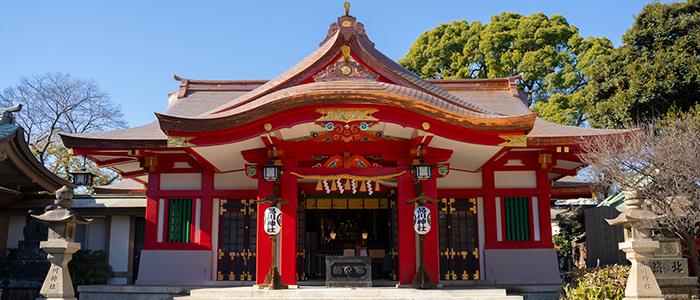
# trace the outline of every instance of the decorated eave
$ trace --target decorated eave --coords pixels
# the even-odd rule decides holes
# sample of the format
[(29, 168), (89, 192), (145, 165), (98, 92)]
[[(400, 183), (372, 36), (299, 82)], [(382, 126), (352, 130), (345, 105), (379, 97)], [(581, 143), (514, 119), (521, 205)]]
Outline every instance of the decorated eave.
[(14, 110), (6, 109), (0, 109), (0, 150), (0, 204), (4, 204), (22, 199), (25, 195), (46, 191), (52, 192), (63, 186), (76, 187), (74, 184), (57, 176), (45, 168), (34, 156), (25, 140), (23, 128), (13, 123), (12, 111), (19, 111), (20, 106), (16, 106)]

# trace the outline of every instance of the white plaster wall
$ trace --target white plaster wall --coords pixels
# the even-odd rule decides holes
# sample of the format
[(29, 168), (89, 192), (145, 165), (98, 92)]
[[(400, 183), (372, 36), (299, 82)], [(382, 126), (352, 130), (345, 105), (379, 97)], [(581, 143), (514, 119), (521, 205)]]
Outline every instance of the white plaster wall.
[(174, 283), (183, 284), (206, 281), (210, 281), (212, 252), (205, 250), (201, 251), (187, 250), (142, 250), (141, 255), (137, 285), (163, 284), (167, 282)]
[(484, 279), (518, 282), (562, 283), (559, 276), (558, 263), (556, 253), (554, 249), (484, 249), (484, 259), (485, 271), (483, 269)]
[(114, 272), (128, 272), (129, 256), (129, 245), (130, 223), (130, 215), (123, 216), (115, 215), (111, 217), (110, 232), (109, 255), (109, 264), (111, 265)]
[(495, 184), (495, 188), (537, 188), (536, 171), (495, 171), (494, 174)]
[(93, 220), (87, 226), (86, 233), (85, 242), (86, 240), (85, 246), (86, 250), (90, 250), (94, 251), (101, 250), (105, 250), (106, 226), (106, 222), (105, 218), (90, 218)]
[(184, 173), (182, 174), (161, 174), (160, 183), (160, 190), (201, 190), (202, 182), (202, 173)]
[(257, 189), (258, 185), (258, 181), (250, 178), (246, 176), (245, 171), (238, 172), (224, 173), (218, 174), (214, 174), (214, 190), (235, 190), (248, 189), (253, 190)]
[(465, 188), (474, 189), (483, 188), (482, 173), (473, 173), (451, 170), (447, 177), (437, 179), (437, 185), (438, 189), (460, 189)]
[(7, 247), (10, 248), (17, 248), (19, 241), (23, 240), (23, 229), (25, 225), (26, 220), (26, 216), (22, 215), (10, 215), (9, 218), (8, 224)]

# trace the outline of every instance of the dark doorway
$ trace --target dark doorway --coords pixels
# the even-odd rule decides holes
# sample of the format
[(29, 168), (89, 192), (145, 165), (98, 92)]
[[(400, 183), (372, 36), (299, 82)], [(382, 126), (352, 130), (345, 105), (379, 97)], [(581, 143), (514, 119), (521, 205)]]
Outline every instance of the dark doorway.
[(306, 257), (305, 262), (306, 278), (311, 279), (325, 279), (325, 256), (341, 256), (345, 255), (364, 256), (371, 256), (373, 265), (373, 279), (392, 279), (392, 253), (396, 253), (394, 242), (396, 238), (392, 229), (395, 218), (392, 217), (391, 200), (389, 193), (375, 193), (371, 196), (367, 194), (360, 194), (345, 196), (337, 194), (311, 194), (307, 195), (305, 215), (305, 243)]

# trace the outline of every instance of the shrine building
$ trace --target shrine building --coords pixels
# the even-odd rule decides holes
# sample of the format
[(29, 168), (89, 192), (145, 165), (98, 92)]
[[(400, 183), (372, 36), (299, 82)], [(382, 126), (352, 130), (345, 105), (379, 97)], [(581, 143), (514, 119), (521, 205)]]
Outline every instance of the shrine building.
[[(274, 193), (288, 204), (281, 204), (281, 231), (277, 236), (277, 263), (284, 285), (302, 285), (306, 279), (326, 278), (325, 257), (364, 254), (372, 257), (373, 279), (397, 280), (400, 286), (412, 283), (418, 264), (418, 235), (414, 230), (414, 204), (405, 203), (423, 193), (438, 202), (424, 205), (430, 210), (431, 229), (424, 237), (424, 264), (433, 282), (480, 280), (519, 282), (560, 282), (558, 264), (550, 227), (550, 186), (553, 181), (576, 172), (584, 166), (578, 157), (581, 140), (599, 135), (619, 134), (624, 131), (572, 127), (545, 122), (528, 108), (526, 94), (517, 88), (518, 77), (462, 80), (423, 80), (377, 50), (361, 22), (347, 13), (331, 24), (318, 49), (285, 72), (270, 80), (205, 80), (176, 77), (180, 89), (168, 95), (168, 108), (153, 121), (142, 126), (105, 132), (63, 135), (64, 144), (76, 155), (81, 155), (147, 186), (146, 226), (136, 284), (197, 283), (219, 281), (244, 281), (261, 284), (271, 265), (271, 242), (263, 225), (263, 214), (269, 205), (256, 203)], [(420, 174), (413, 169), (427, 166), (433, 174)], [(278, 179), (262, 170), (279, 170)]]

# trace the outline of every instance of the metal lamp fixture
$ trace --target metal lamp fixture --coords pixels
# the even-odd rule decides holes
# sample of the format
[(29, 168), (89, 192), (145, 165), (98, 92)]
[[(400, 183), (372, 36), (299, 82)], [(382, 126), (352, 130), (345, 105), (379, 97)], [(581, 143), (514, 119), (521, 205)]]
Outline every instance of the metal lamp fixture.
[(426, 164), (424, 159), (420, 157), (419, 163), (412, 166), (413, 170), (414, 178), (414, 180), (419, 181), (429, 180), (432, 176), (432, 165)]
[(262, 172), (262, 176), (265, 181), (280, 181), (283, 167), (279, 164), (280, 160), (271, 159), (268, 165), (258, 166), (260, 167)]
[(330, 236), (333, 241), (336, 237), (336, 233), (335, 232), (331, 232), (330, 235)]
[(364, 239), (365, 241), (368, 237), (368, 233), (363, 231), (362, 234), (363, 241)]
[(80, 171), (74, 172), (69, 172), (70, 175), (71, 173), (73, 183), (80, 186), (80, 185), (85, 186), (90, 186), (93, 184), (93, 180), (95, 176), (96, 175), (88, 171), (87, 170), (85, 166), (86, 158), (87, 157), (83, 156), (84, 159), (83, 166)]

